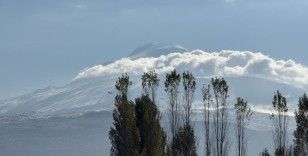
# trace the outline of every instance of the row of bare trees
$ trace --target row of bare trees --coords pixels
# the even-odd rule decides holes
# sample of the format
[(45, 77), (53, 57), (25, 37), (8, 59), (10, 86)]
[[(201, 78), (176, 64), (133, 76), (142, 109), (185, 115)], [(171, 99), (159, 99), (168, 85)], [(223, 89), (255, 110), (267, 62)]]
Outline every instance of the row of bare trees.
[[(227, 108), (228, 108), (228, 93), (229, 87), (226, 80), (217, 78), (211, 80), (211, 84), (202, 88), (202, 94), (204, 106), (204, 116), (205, 138), (205, 150), (204, 152), (206, 156), (227, 156), (229, 151), (229, 142), (230, 142), (228, 134), (229, 126), (229, 116)], [(238, 156), (245, 156), (247, 148), (246, 145), (246, 135), (245, 130), (252, 113), (252, 112), (248, 106), (248, 102), (241, 98), (238, 98), (234, 106), (235, 110), (235, 122), (236, 120), (235, 128), (236, 144), (237, 146), (236, 151)]]
[[(193, 116), (193, 108), (194, 96), (196, 89), (196, 79), (192, 73), (188, 71), (181, 74), (174, 70), (166, 74), (164, 85), (168, 101), (169, 133), (165, 132), (160, 123), (161, 117), (157, 104), (156, 94), (160, 80), (154, 70), (143, 74), (141, 79), (143, 88), (141, 96), (134, 101), (128, 100), (128, 88), (132, 83), (127, 74), (123, 74), (117, 81), (115, 86), (118, 91), (118, 94), (115, 99), (115, 108), (113, 114), (114, 122), (109, 133), (109, 136), (112, 144), (111, 155), (122, 156), (148, 155), (149, 156), (163, 155), (178, 156), (193, 156), (197, 155), (196, 148), (196, 138), (194, 133)], [(202, 97), (204, 108), (204, 135), (205, 139), (204, 146), (204, 156), (225, 156), (229, 155), (230, 146), (229, 125), (229, 108), (235, 111), (235, 124), (236, 154), (239, 156), (247, 156), (247, 140), (246, 129), (252, 114), (247, 101), (239, 97), (235, 103), (234, 107), (230, 107), (228, 100), (229, 94), (229, 87), (226, 80), (222, 78), (212, 78), (210, 84), (206, 85), (202, 88)], [(274, 112), (270, 117), (273, 124), (273, 137), (276, 156), (288, 156), (294, 153), (294, 156), (302, 156), (307, 155), (308, 131), (308, 102), (306, 94), (301, 98), (299, 104), (299, 109), (296, 113), (297, 128), (295, 132), (294, 146), (294, 150), (288, 146), (288, 112), (287, 101), (278, 90), (273, 99), (273, 108)], [(269, 152), (265, 149), (260, 155), (268, 156)]]
[[(194, 128), (191, 121), (192, 119), (192, 105), (196, 88), (196, 82), (195, 78), (191, 72), (184, 72), (181, 76), (176, 70), (171, 71), (171, 72), (166, 74), (165, 85), (165, 92), (167, 93), (169, 101), (169, 119), (171, 132), (170, 141), (167, 147), (167, 154), (174, 156), (192, 156), (197, 155), (196, 150), (196, 141), (194, 132)], [(183, 90), (183, 104), (179, 103), (180, 84), (182, 78)], [(181, 112), (181, 105), (184, 110), (184, 117), (182, 117)]]
[(228, 92), (229, 87), (227, 83), (224, 79), (214, 78), (211, 81), (211, 85), (202, 88), (202, 94), (204, 105), (204, 116), (205, 138), (205, 152), (206, 156), (214, 155), (215, 156), (224, 156), (228, 155), (229, 146), (228, 129), (229, 128), (227, 104)]
[[(278, 91), (274, 96), (272, 104), (274, 110), (270, 118), (272, 122), (273, 128), (273, 132), (274, 150), (275, 148), (274, 155), (277, 156), (308, 156), (308, 98), (306, 94), (299, 98), (298, 106), (298, 110), (295, 111), (296, 128), (294, 132), (294, 141), (293, 139), (294, 144), (289, 145), (288, 127), (289, 116), (288, 114), (289, 112), (287, 104), (287, 99)], [(264, 156), (268, 156), (270, 155), (267, 149), (266, 149), (259, 155)]]

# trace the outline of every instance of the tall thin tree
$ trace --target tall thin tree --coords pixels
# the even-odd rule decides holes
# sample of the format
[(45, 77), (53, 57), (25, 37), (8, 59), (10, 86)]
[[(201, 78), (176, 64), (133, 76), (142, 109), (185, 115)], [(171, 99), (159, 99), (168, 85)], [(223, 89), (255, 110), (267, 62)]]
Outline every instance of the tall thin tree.
[(288, 118), (287, 114), (288, 110), (286, 98), (278, 91), (277, 92), (274, 96), (272, 104), (273, 104), (273, 109), (274, 111), (270, 118), (272, 121), (274, 129), (273, 132), (274, 141), (275, 149), (275, 155), (278, 156), (286, 156), (287, 154), (287, 140), (288, 122)]
[(214, 129), (213, 127), (214, 133), (214, 141), (215, 145), (213, 149), (213, 154), (216, 156), (227, 156), (228, 154), (229, 147), (228, 128), (229, 127), (228, 120), (228, 112), (226, 108), (228, 103), (227, 104), (228, 93), (229, 85), (228, 87), (227, 81), (222, 78), (213, 78), (211, 82), (213, 87), (214, 97), (214, 104), (215, 102), (213, 117), (213, 123)]
[(170, 117), (170, 125), (172, 137), (172, 141), (175, 137), (175, 135), (179, 127), (179, 105), (178, 100), (179, 86), (181, 79), (180, 73), (179, 75), (176, 70), (174, 70), (170, 72), (172, 73), (167, 73), (166, 75), (165, 86), (165, 90), (168, 96), (169, 101)]
[(139, 154), (139, 133), (138, 129), (136, 125), (136, 118), (135, 114), (134, 103), (128, 100), (127, 96), (128, 94), (128, 89), (131, 84), (128, 74), (123, 74), (122, 77), (119, 77), (116, 83), (115, 88), (117, 89), (118, 93), (115, 99), (115, 108), (113, 112), (113, 120), (114, 118), (113, 125), (109, 133), (109, 137), (111, 141), (111, 149), (110, 153), (114, 156), (135, 156)]
[(237, 101), (235, 105), (235, 110), (236, 124), (235, 129), (236, 133), (237, 155), (240, 156), (246, 156), (247, 152), (246, 139), (246, 127), (252, 114), (252, 112), (248, 106), (247, 103), (247, 101), (241, 98), (237, 98)]
[(165, 155), (166, 136), (164, 131), (160, 124), (160, 119), (158, 110), (156, 106), (153, 102), (148, 96), (149, 95), (142, 95), (141, 98), (137, 98), (135, 101), (136, 105), (135, 106), (137, 125), (139, 129), (140, 137), (140, 155), (152, 156), (156, 156)]
[(184, 95), (185, 104), (184, 102), (185, 119), (185, 124), (190, 125), (191, 123), (192, 105), (194, 97), (194, 95), (196, 88), (196, 81), (194, 76), (191, 72), (187, 71), (185, 72), (184, 72), (182, 77), (183, 81)]
[(306, 94), (305, 94), (301, 97), (300, 98), (298, 104), (298, 109), (295, 113), (296, 124), (297, 126), (295, 131), (294, 132), (294, 138), (295, 136), (294, 143), (294, 156), (307, 156), (308, 154), (308, 98)]
[(212, 140), (211, 133), (212, 135), (210, 120), (211, 113), (210, 110), (212, 106), (212, 96), (210, 92), (210, 85), (209, 85), (206, 87), (204, 86), (201, 91), (202, 91), (202, 96), (204, 107), (204, 122), (205, 134), (204, 132), (205, 138), (205, 156), (210, 156), (212, 151), (211, 152), (212, 144)]
[(179, 130), (176, 133), (175, 137), (172, 141), (171, 145), (172, 151), (172, 155), (177, 156), (193, 156), (197, 155), (196, 152), (196, 140), (194, 132), (194, 128), (191, 122), (192, 106), (194, 95), (194, 94), (196, 87), (196, 82), (195, 78), (191, 72), (188, 71), (183, 73), (183, 77), (184, 99), (184, 111), (185, 115), (184, 120), (184, 124), (180, 126)]

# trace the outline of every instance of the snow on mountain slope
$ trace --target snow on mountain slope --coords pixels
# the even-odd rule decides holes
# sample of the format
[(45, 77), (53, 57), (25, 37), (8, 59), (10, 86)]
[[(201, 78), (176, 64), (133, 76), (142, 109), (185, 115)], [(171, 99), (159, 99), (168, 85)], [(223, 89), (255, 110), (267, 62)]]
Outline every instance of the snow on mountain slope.
[(179, 52), (179, 53), (186, 52), (189, 50), (179, 45), (174, 44), (156, 43), (150, 43), (148, 44), (147, 44), (137, 48), (137, 49), (133, 51), (129, 58), (134, 59), (145, 57), (158, 57), (162, 55), (165, 55), (170, 53)]
[[(230, 85), (230, 106), (232, 106), (236, 97), (240, 96), (246, 98), (253, 106), (254, 110), (262, 112), (266, 112), (270, 109), (272, 97), (276, 89), (280, 91), (287, 96), (292, 111), (294, 109), (297, 99), (305, 92), (308, 87), (308, 68), (296, 63), (291, 60), (275, 60), (261, 53), (230, 51), (213, 52), (211, 53), (200, 50), (194, 50), (189, 52), (173, 53), (162, 55), (160, 50), (165, 49), (159, 46), (153, 47), (150, 46), (149, 50), (142, 48), (134, 52), (131, 56), (147, 56), (145, 57), (124, 58), (105, 65), (98, 65), (84, 70), (77, 75), (71, 83), (61, 87), (48, 87), (23, 96), (2, 100), (0, 102), (1, 107), (0, 114), (6, 116), (14, 116), (20, 114), (25, 114), (37, 117), (64, 116), (78, 115), (92, 111), (113, 110), (113, 101), (116, 94), (114, 87), (115, 79), (126, 71), (130, 76), (133, 82), (129, 96), (132, 99), (141, 94), (140, 76), (144, 72), (155, 69), (159, 75), (161, 80), (162, 87), (165, 73), (175, 69), (181, 72), (185, 70), (191, 70), (197, 78), (198, 85), (196, 95), (196, 109), (202, 109), (202, 104), (200, 103), (201, 95), (200, 90), (204, 84), (208, 84), (212, 76), (225, 77), (228, 81)], [(162, 110), (166, 109), (164, 90), (160, 86), (158, 93), (159, 104)], [(174, 49), (172, 44), (168, 49)], [(154, 53), (157, 49), (158, 53)]]

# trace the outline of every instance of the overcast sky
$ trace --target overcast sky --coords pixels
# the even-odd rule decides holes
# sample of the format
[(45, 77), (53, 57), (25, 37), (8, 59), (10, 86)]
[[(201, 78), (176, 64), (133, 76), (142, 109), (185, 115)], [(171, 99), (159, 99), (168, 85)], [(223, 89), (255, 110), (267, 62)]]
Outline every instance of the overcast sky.
[(181, 0), (154, 0), (156, 2), (140, 0), (31, 0), (24, 1), (20, 0), (0, 0), (0, 99), (19, 95), (48, 86), (60, 86), (70, 82), (81, 69), (129, 55), (137, 47), (150, 42), (165, 42), (179, 44), (190, 49), (202, 49), (206, 51), (219, 51), (224, 49), (239, 50), (259, 51), (278, 59), (291, 59), (308, 67), (308, 8), (308, 0), (195, 0), (191, 1)]

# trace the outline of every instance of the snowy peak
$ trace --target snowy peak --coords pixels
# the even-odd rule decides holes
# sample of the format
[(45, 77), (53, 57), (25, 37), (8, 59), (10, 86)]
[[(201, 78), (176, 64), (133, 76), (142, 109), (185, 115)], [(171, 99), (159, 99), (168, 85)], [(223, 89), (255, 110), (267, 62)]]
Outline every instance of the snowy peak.
[(131, 53), (130, 58), (135, 59), (143, 57), (158, 57), (162, 55), (166, 55), (166, 54), (178, 52), (181, 53), (186, 52), (189, 50), (179, 45), (175, 44), (157, 43), (150, 43), (139, 47)]

